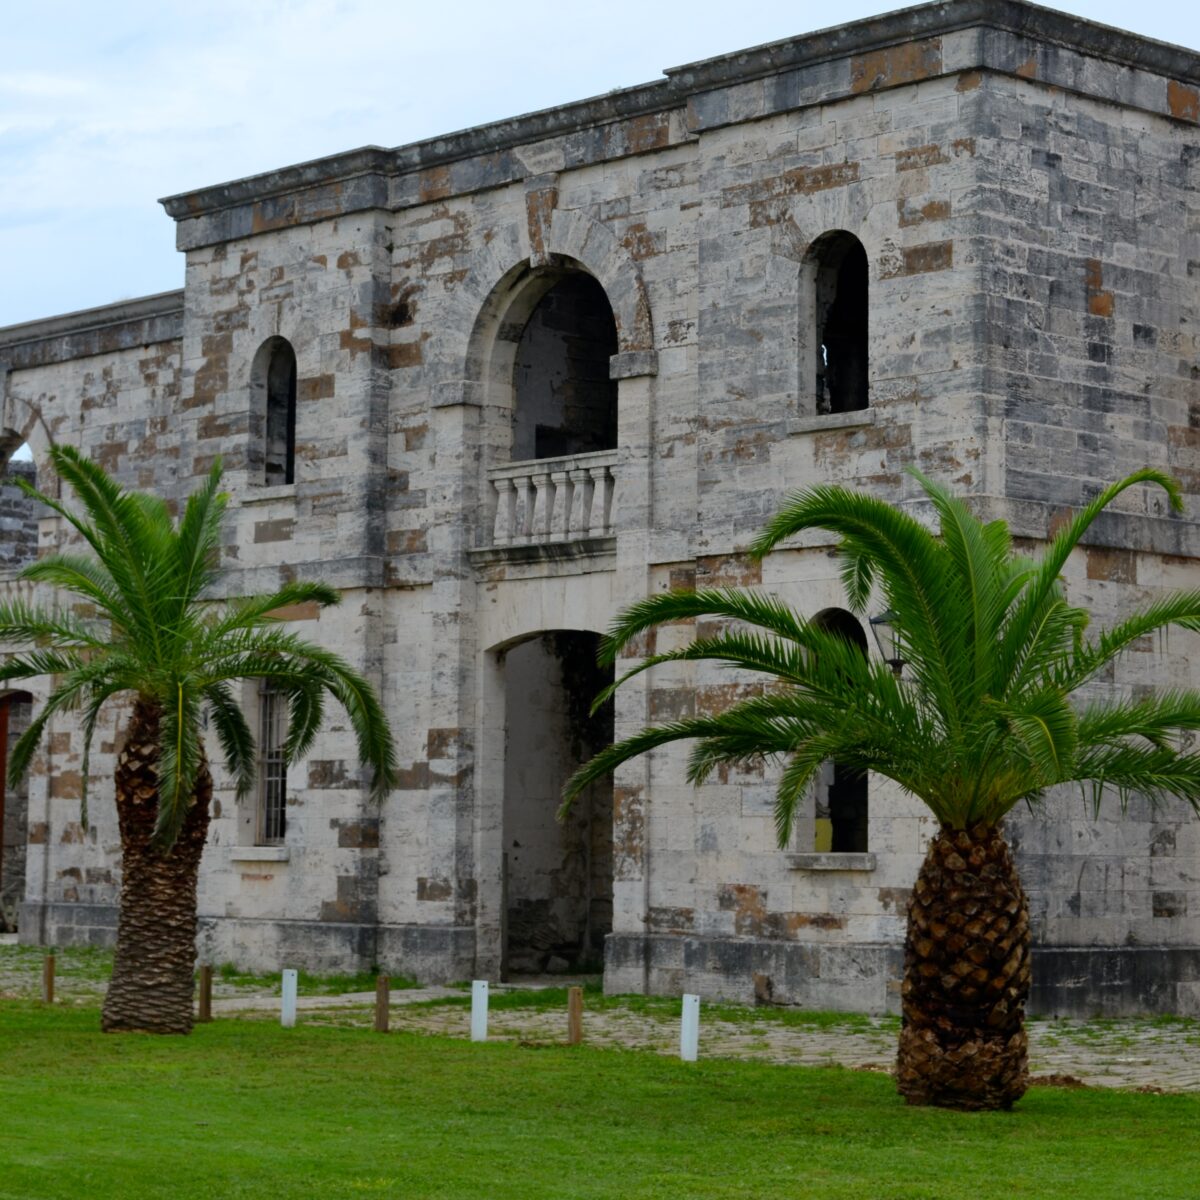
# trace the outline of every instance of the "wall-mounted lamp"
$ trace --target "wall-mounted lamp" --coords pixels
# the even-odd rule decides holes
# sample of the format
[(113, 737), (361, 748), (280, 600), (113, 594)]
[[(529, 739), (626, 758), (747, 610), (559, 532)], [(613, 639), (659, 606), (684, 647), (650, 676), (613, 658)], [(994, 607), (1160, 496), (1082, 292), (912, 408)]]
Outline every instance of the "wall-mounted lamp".
[(891, 668), (894, 674), (899, 678), (905, 661), (899, 656), (895, 623), (897, 614), (889, 608), (877, 616), (868, 619), (881, 655)]

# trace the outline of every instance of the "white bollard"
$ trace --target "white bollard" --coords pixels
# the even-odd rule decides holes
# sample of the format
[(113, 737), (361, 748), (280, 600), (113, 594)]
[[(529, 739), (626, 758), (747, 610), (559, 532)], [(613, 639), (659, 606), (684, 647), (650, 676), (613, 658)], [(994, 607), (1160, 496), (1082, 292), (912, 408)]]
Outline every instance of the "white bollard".
[(682, 1061), (693, 1062), (697, 1060), (698, 1052), (699, 1020), (700, 996), (692, 994), (685, 994), (682, 999), (682, 1010), (680, 1044), (680, 1056)]
[(295, 1027), (297, 1007), (297, 971), (293, 969), (283, 969), (282, 974), (282, 996), (281, 1025), (285, 1028)]
[(488, 1007), (488, 982), (480, 980), (472, 981), (471, 1028), (470, 1036), (472, 1041), (478, 1042), (487, 1041)]

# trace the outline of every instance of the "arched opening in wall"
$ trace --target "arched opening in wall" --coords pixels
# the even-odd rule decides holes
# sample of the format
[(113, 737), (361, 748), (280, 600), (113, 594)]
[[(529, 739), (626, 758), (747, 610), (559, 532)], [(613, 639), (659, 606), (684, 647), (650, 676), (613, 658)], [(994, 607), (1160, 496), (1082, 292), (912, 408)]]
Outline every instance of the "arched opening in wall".
[(26, 495), (16, 481), (20, 480), (30, 486), (37, 487), (37, 472), (29, 446), (20, 440), (19, 434), (0, 434), (0, 462), (4, 463), (0, 476), (0, 576), (15, 573), (37, 557), (39, 516), (45, 512), (44, 508)]
[(260, 481), (267, 485), (293, 484), (295, 475), (295, 445), (297, 402), (297, 365), (295, 352), (291, 344), (283, 337), (271, 337), (260, 348), (251, 367), (251, 408), (249, 465), (252, 472), (261, 472)]
[(17, 691), (0, 696), (0, 931), (16, 931), (20, 904), (24, 896), (25, 884), (26, 849), (28, 842), (28, 780), (24, 777), (14, 789), (7, 786), (8, 749), (30, 726), (33, 697), (27, 692)]
[(609, 378), (609, 360), (617, 351), (617, 331), (612, 308), (600, 283), (580, 270), (559, 271), (557, 279), (541, 297), (527, 319), (516, 348), (513, 379), (512, 460), (548, 459), (612, 449), (617, 445), (617, 383)]
[(596, 666), (599, 634), (558, 629), (542, 633), (506, 649), (502, 662), (506, 712), (502, 844), (502, 972), (505, 976), (602, 969), (605, 938), (612, 928), (613, 866), (613, 794), (611, 778), (596, 783), (577, 800), (565, 822), (556, 821), (563, 785), (576, 768), (613, 740), (613, 710), (610, 702), (594, 715), (588, 713), (594, 696), (614, 679), (612, 669)]
[(835, 231), (823, 235), (815, 241), (809, 255), (814, 297), (815, 328), (812, 335), (816, 349), (814, 387), (817, 413), (841, 413), (866, 409), (868, 405), (868, 264), (865, 249), (857, 237), (845, 231)]
[[(815, 789), (814, 851), (837, 853), (864, 853), (868, 851), (869, 812), (868, 778), (865, 772), (850, 768), (833, 760), (828, 760), (823, 764)], [(836, 607), (822, 611), (813, 621), (826, 631), (845, 640), (859, 649), (866, 659), (868, 652), (867, 638), (860, 622), (848, 611)]]

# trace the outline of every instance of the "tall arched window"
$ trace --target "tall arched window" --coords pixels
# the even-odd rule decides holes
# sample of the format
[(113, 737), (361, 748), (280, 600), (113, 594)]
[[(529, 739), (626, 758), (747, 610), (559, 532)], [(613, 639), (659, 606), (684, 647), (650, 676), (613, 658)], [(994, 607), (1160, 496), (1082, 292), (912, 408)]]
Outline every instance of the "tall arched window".
[(813, 334), (816, 350), (814, 387), (817, 413), (839, 413), (866, 409), (868, 405), (868, 264), (864, 246), (854, 235), (843, 230), (822, 235), (814, 244), (810, 256), (814, 289), (815, 328)]
[(258, 418), (255, 425), (261, 432), (263, 482), (269, 486), (294, 483), (297, 380), (296, 355), (291, 345), (285, 338), (275, 337), (265, 342), (257, 354), (252, 372), (252, 387), (255, 398), (254, 410)]
[(612, 309), (604, 290), (594, 278), (579, 271), (566, 272), (543, 295), (529, 317), (519, 340), (514, 363), (514, 400), (512, 456), (515, 461), (551, 458), (610, 449), (617, 445), (617, 383), (609, 378), (609, 360), (617, 350), (617, 333)]
[[(865, 773), (831, 760), (824, 764), (818, 780), (816, 798), (814, 850), (838, 853), (865, 853), (868, 849), (868, 779)], [(858, 647), (865, 658), (868, 652), (866, 635), (859, 621), (845, 609), (831, 608), (818, 614), (814, 621), (828, 632), (840, 637)]]

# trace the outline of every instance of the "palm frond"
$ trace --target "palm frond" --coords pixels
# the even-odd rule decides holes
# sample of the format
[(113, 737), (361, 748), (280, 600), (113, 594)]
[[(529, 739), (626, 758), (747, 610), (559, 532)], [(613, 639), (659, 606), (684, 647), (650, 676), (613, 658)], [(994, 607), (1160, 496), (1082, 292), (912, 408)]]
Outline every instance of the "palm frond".
[(1005, 686), (1022, 659), (1031, 624), (1037, 621), (1050, 594), (1058, 588), (1061, 572), (1071, 552), (1104, 509), (1129, 488), (1144, 483), (1157, 485), (1166, 492), (1171, 510), (1179, 513), (1183, 507), (1182, 494), (1177, 482), (1164, 472), (1151, 468), (1144, 468), (1109, 486), (1076, 514), (1051, 540), (1046, 551), (1018, 601), (1007, 625), (997, 656), (997, 686)]
[(0, 640), (20, 649), (0, 663), (0, 680), (52, 676), (51, 690), (45, 706), (13, 748), (9, 763), (13, 780), (25, 771), (54, 713), (83, 707), (85, 773), (89, 767), (91, 739), (104, 703), (119, 692), (131, 692), (160, 708), (156, 840), (163, 849), (174, 843), (191, 804), (204, 751), (199, 719), (206, 704), (241, 797), (246, 794), (254, 778), (254, 740), (228, 684), (239, 677), (275, 680), (290, 700), (290, 723), (285, 749), (290, 759), (309, 750), (324, 714), (323, 697), (331, 694), (345, 707), (361, 753), (373, 769), (373, 795), (378, 798), (395, 783), (396, 759), (386, 715), (366, 680), (336, 655), (279, 629), (277, 610), (296, 603), (336, 604), (341, 594), (324, 583), (291, 583), (270, 595), (218, 605), (204, 599), (217, 570), (220, 525), (225, 506), (219, 462), (188, 501), (177, 527), (164, 500), (123, 488), (92, 461), (70, 447), (54, 447), (50, 457), (57, 474), (75, 493), (81, 513), (27, 485), (24, 490), (67, 521), (95, 555), (55, 554), (28, 567), (23, 576), (80, 596), (94, 607), (99, 619), (89, 622), (69, 613), (44, 613), (28, 605), (0, 605)]
[(620, 613), (602, 643), (599, 661), (603, 664), (612, 663), (634, 638), (652, 627), (702, 617), (716, 617), (737, 621), (764, 629), (780, 637), (803, 642), (806, 626), (787, 605), (775, 597), (758, 592), (732, 589), (702, 589), (697, 591), (677, 590), (657, 594), (634, 603)]
[(208, 704), (213, 726), (220, 744), (227, 768), (233, 776), (238, 800), (244, 800), (253, 790), (257, 769), (255, 740), (249, 725), (228, 684), (223, 682), (208, 684), (201, 689), (202, 696)]

